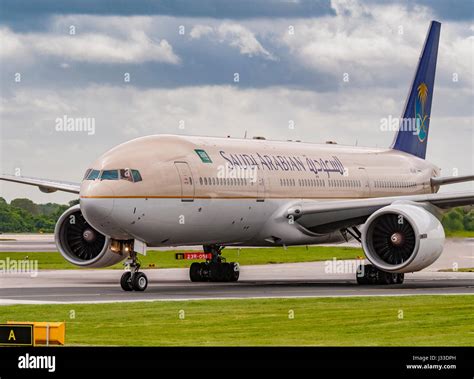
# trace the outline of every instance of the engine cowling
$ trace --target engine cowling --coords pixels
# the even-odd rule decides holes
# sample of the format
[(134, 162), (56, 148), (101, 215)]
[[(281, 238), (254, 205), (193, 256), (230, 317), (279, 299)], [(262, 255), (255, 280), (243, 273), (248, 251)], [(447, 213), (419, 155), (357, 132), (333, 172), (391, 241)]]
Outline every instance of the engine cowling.
[(100, 233), (91, 226), (84, 218), (80, 209), (80, 205), (75, 205), (64, 212), (56, 223), (55, 230), (55, 239), (56, 245), (63, 257), (69, 262), (75, 265), (83, 267), (94, 268), (107, 267), (115, 264), (125, 259), (127, 255), (120, 252), (115, 252), (111, 250), (111, 242), (110, 238)]
[(365, 225), (362, 234), (362, 245), (367, 259), (380, 270), (397, 273), (415, 272), (426, 268), (438, 259), (442, 252), (445, 238), (444, 230), (440, 222), (432, 213), (417, 205), (409, 203), (395, 203), (378, 210), (370, 216)]

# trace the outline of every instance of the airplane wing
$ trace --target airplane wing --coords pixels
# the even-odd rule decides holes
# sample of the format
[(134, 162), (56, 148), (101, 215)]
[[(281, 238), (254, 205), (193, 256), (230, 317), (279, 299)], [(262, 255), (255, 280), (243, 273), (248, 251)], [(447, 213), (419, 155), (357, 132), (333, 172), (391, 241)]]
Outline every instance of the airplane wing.
[(4, 174), (0, 174), (0, 180), (8, 181), (13, 182), (37, 186), (42, 192), (49, 193), (57, 191), (62, 191), (72, 193), (79, 194), (80, 190), (80, 184), (76, 183), (67, 182), (36, 178), (27, 177), (11, 175)]
[(381, 208), (398, 201), (407, 201), (416, 202), (422, 204), (430, 204), (442, 209), (447, 209), (458, 206), (466, 206), (474, 204), (474, 192), (460, 192), (456, 193), (443, 193), (415, 195), (373, 198), (365, 199), (308, 201), (304, 201), (289, 208), (287, 212), (287, 218), (293, 217), (295, 221), (310, 231), (317, 233), (325, 233), (337, 229), (363, 224), (372, 213)]

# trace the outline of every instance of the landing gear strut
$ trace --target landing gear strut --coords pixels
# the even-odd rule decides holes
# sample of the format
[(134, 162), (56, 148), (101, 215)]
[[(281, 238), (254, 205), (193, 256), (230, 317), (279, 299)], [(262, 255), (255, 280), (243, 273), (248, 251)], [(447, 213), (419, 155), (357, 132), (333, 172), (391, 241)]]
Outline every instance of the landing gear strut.
[(402, 284), (404, 280), (404, 273), (392, 273), (383, 271), (378, 269), (374, 266), (370, 264), (365, 265), (359, 265), (356, 276), (357, 283), (362, 285), (366, 284), (373, 285), (380, 284), (378, 285)]
[(204, 253), (212, 253), (212, 259), (201, 263), (195, 262), (191, 264), (190, 271), (190, 278), (192, 282), (203, 282), (207, 281), (216, 282), (233, 282), (238, 280), (240, 271), (239, 264), (235, 262), (225, 263), (225, 258), (220, 255), (224, 246), (214, 245), (203, 245)]
[(123, 273), (120, 282), (121, 286), (124, 291), (133, 291), (131, 290), (139, 291), (143, 291), (147, 288), (148, 280), (146, 276), (143, 272), (139, 272), (140, 264), (137, 258), (137, 254), (135, 251), (131, 251), (129, 259), (124, 263), (130, 270)]

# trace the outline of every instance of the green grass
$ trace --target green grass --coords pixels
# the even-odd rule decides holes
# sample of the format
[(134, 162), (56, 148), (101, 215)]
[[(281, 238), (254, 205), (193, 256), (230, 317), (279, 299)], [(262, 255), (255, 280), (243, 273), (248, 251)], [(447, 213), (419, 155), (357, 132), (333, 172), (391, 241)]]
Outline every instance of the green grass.
[(442, 272), (474, 272), (474, 268), (458, 268), (457, 270), (449, 269), (442, 269), (438, 271)]
[[(362, 248), (313, 246), (307, 248), (303, 247), (289, 247), (285, 250), (284, 248), (244, 248), (240, 249), (230, 248), (224, 249), (223, 254), (229, 262), (238, 262), (243, 265), (251, 265), (281, 263), (299, 262), (322, 261), (335, 258), (340, 259), (353, 259), (363, 256)], [(0, 259), (5, 259), (7, 256), (14, 260), (21, 260), (26, 258), (32, 260), (37, 260), (39, 269), (77, 269), (77, 267), (65, 261), (59, 252), (0, 252)], [(172, 250), (168, 251), (148, 251), (146, 256), (139, 256), (143, 268), (151, 267), (156, 268), (168, 268), (189, 267), (192, 261), (186, 260), (175, 260), (175, 254), (186, 250)], [(122, 269), (123, 265), (120, 263), (109, 268)]]
[(453, 238), (474, 238), (474, 231), (468, 231), (464, 230), (456, 231), (449, 231), (445, 230), (445, 233), (446, 237)]
[[(313, 345), (336, 346), (474, 346), (474, 296), (408, 296), (404, 297), (384, 297), (230, 300), (143, 302), (132, 303), (45, 305), (20, 305), (0, 307), (0, 322), (13, 321), (66, 321), (66, 345), (189, 346), (264, 346), (275, 345), (296, 346)], [(290, 311), (294, 311), (294, 320), (288, 317)], [(75, 319), (70, 319), (71, 311), (75, 311)], [(180, 312), (184, 312), (184, 319), (179, 318)], [(398, 317), (403, 311), (403, 318)]]

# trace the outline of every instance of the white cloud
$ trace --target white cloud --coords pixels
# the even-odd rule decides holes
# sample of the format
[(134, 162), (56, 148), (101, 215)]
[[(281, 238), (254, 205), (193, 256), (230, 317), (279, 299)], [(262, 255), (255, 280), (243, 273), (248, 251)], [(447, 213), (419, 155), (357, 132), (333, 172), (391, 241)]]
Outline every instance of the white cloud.
[[(402, 4), (391, 5), (374, 3), (366, 4), (359, 1), (342, 0), (331, 2), (338, 17), (327, 16), (316, 19), (300, 19), (293, 22), (294, 34), (289, 34), (286, 29), (280, 33), (279, 40), (283, 47), (287, 48), (297, 64), (303, 65), (319, 73), (324, 73), (342, 79), (343, 73), (349, 73), (351, 78), (361, 85), (373, 86), (389, 81), (397, 83), (408, 74), (414, 72), (430, 22), (435, 16), (429, 7), (414, 6), (412, 10)], [(472, 85), (472, 51), (473, 35), (465, 35), (469, 28), (469, 23), (458, 22), (442, 24), (438, 56), (437, 79), (450, 78), (453, 72), (458, 72), (467, 85)]]
[(207, 35), (214, 33), (214, 29), (211, 26), (207, 25), (194, 25), (190, 33), (190, 37), (193, 39), (199, 39), (204, 36)]
[(224, 40), (228, 40), (231, 46), (239, 48), (241, 54), (247, 55), (249, 56), (260, 55), (267, 59), (275, 60), (275, 57), (264, 48), (256, 38), (254, 34), (248, 29), (239, 24), (229, 23), (222, 23), (218, 29), (218, 35)]
[(252, 31), (242, 25), (234, 23), (224, 22), (214, 28), (208, 25), (198, 25), (194, 26), (190, 33), (190, 37), (193, 39), (199, 39), (204, 36), (215, 36), (220, 43), (226, 43), (233, 47), (237, 47), (242, 55), (246, 55), (250, 57), (255, 56), (261, 56), (266, 59), (271, 60), (276, 60), (276, 57), (263, 47)]
[(172, 64), (178, 64), (181, 60), (174, 52), (172, 47), (166, 40), (154, 41), (147, 36), (145, 32), (135, 30), (129, 33), (128, 38), (118, 38), (96, 33), (69, 35), (62, 35), (50, 33), (37, 33), (21, 34), (15, 33), (7, 28), (1, 28), (0, 33), (0, 39), (6, 42), (6, 47), (1, 49), (2, 59), (18, 59), (25, 55), (36, 56), (51, 56), (63, 59), (81, 62), (112, 63), (140, 63), (148, 61), (160, 62)]
[(26, 52), (26, 48), (23, 42), (16, 34), (12, 32), (6, 27), (2, 27), (0, 30), (0, 38), (1, 42), (0, 57), (1, 59), (5, 59), (11, 57), (16, 56), (19, 58), (23, 58)]

